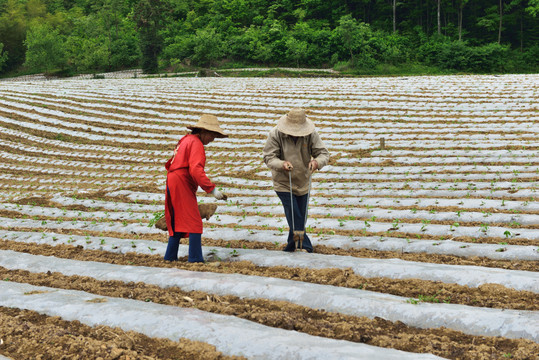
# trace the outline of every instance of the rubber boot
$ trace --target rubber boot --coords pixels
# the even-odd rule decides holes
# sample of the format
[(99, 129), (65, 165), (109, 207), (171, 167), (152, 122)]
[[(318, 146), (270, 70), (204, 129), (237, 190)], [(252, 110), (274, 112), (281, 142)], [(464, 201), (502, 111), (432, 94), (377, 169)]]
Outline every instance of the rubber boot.
[(169, 239), (168, 244), (165, 255), (164, 256), (164, 260), (171, 261), (177, 261), (178, 259), (178, 252), (180, 240), (181, 239), (177, 236), (170, 236)]
[(194, 233), (190, 233), (189, 236), (188, 262), (192, 263), (199, 262), (204, 262), (204, 261), (201, 244), (201, 234)]

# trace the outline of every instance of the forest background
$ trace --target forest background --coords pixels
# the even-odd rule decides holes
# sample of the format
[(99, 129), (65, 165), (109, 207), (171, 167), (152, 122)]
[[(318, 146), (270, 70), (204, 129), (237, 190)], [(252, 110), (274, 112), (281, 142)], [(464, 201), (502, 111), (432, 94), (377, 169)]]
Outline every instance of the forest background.
[(96, 73), (143, 67), (145, 73), (186, 71), (198, 68), (239, 68), (247, 66), (332, 68), (348, 74), (479, 73), (537, 73), (539, 69), (539, 0), (229, 0), (0, 0), (0, 77), (43, 72), (50, 74), (67, 76), (79, 73)]

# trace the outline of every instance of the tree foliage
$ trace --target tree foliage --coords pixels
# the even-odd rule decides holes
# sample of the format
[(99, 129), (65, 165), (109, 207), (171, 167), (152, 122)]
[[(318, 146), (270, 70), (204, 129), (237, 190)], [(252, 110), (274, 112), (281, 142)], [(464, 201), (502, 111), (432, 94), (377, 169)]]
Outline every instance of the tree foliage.
[(0, 44), (0, 72), (1, 72), (7, 61), (8, 56), (7, 51), (5, 51), (3, 50), (4, 46), (1, 42)]
[[(153, 73), (166, 66), (192, 66), (215, 67), (230, 62), (247, 65), (328, 67), (337, 66), (366, 73), (380, 65), (422, 64), (443, 69), (480, 72), (519, 71), (537, 71), (537, 55), (539, 44), (539, 0), (430, 0), (395, 1), (391, 0), (168, 0), (0, 0), (0, 42), (3, 46), (0, 55), (0, 71), (6, 72), (19, 70), (36, 71), (65, 67), (77, 72), (109, 71), (140, 66), (147, 72)], [(51, 60), (39, 60), (36, 53), (50, 51)], [(51, 30), (40, 39), (34, 34), (44, 29)], [(39, 44), (48, 42), (50, 49), (46, 50)]]
[(49, 24), (41, 24), (38, 22), (34, 22), (30, 27), (27, 33), (25, 44), (27, 48), (25, 66), (27, 66), (48, 73), (52, 70), (60, 68), (65, 68), (66, 64), (66, 56), (63, 39), (57, 30), (53, 30)]

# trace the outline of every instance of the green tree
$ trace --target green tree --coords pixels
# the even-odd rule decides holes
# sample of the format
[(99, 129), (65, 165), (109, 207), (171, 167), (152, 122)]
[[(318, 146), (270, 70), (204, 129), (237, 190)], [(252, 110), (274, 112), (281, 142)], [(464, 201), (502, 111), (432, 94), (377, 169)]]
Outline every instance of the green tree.
[(212, 62), (220, 58), (224, 53), (223, 43), (220, 34), (218, 34), (214, 28), (206, 28), (197, 30), (194, 40), (193, 59), (196, 63), (203, 65), (208, 65), (211, 69)]
[(293, 37), (286, 40), (286, 45), (289, 51), (290, 57), (296, 61), (297, 68), (299, 68), (299, 63), (305, 59), (306, 59), (307, 55), (308, 43), (304, 41), (299, 40)]
[(539, 0), (529, 0), (528, 5), (528, 6), (526, 9), (526, 11), (534, 17), (536, 17), (539, 12)]
[(3, 43), (0, 43), (0, 72), (1, 74), (2, 70), (6, 63), (8, 58), (8, 55), (6, 51), (3, 51), (3, 47), (4, 47)]
[(27, 33), (26, 39), (24, 43), (27, 48), (26, 55), (26, 60), (24, 64), (34, 71), (44, 71), (48, 73), (52, 70), (60, 68), (64, 69), (66, 66), (66, 59), (63, 40), (58, 31), (53, 29), (49, 24), (41, 24), (35, 21), (30, 27)]
[(344, 15), (339, 22), (339, 26), (335, 29), (344, 46), (345, 49), (349, 52), (352, 65), (356, 65), (356, 54), (359, 54), (364, 60), (370, 58), (370, 49), (368, 43), (372, 37), (372, 33), (368, 24), (363, 23), (356, 20), (349, 15)]
[(463, 10), (465, 6), (468, 2), (470, 0), (459, 0), (458, 15), (458, 40), (461, 41), (462, 39), (462, 30), (463, 14)]
[(26, 35), (26, 9), (23, 3), (16, 0), (8, 0), (2, 5), (0, 19), (0, 40), (4, 45), (4, 51), (9, 52), (9, 57), (4, 64), (7, 71), (11, 70), (22, 64), (24, 62), (25, 52), (24, 42)]
[(166, 4), (161, 0), (139, 0), (134, 7), (134, 19), (139, 36), (140, 46), (142, 54), (142, 68), (145, 73), (156, 73), (158, 70), (158, 57), (163, 47), (163, 40), (159, 32), (164, 27), (165, 12), (167, 9)]

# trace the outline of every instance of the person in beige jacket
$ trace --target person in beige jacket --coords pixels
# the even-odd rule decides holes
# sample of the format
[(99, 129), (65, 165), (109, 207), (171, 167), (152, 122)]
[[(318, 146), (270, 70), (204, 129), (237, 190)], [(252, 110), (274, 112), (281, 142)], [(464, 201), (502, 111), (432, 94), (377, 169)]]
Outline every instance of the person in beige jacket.
[[(305, 232), (305, 224), (309, 193), (310, 177), (313, 172), (324, 167), (329, 161), (329, 153), (315, 128), (314, 123), (306, 116), (304, 108), (293, 108), (285, 115), (280, 118), (276, 126), (269, 133), (263, 152), (264, 163), (271, 169), (274, 189), (281, 200), (287, 221), (290, 228), (287, 245), (283, 251), (291, 252), (295, 251), (295, 244), (293, 230), (304, 232), (303, 247), (309, 253), (313, 252), (313, 247), (309, 238)], [(289, 174), (291, 174), (291, 185)]]

